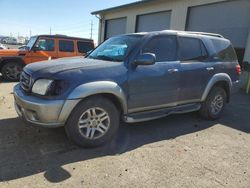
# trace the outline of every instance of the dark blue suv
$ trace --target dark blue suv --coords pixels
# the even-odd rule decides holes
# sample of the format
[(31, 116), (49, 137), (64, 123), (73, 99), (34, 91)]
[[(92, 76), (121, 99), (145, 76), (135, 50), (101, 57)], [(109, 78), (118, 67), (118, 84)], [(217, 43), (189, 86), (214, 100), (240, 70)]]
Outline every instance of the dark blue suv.
[(121, 120), (130, 123), (145, 121), (163, 117), (175, 113), (184, 113), (194, 111), (199, 111), (201, 115), (207, 119), (216, 119), (220, 117), (226, 104), (230, 101), (230, 92), (239, 85), (239, 75), (241, 71), (235, 52), (230, 41), (217, 34), (179, 31), (162, 31), (156, 32), (122, 35), (108, 39), (85, 57), (64, 58), (47, 62), (36, 63), (26, 66), (21, 76), (20, 83), (14, 87), (15, 106), (18, 115), (30, 123), (42, 126), (51, 127), (65, 126), (67, 136), (80, 146), (98, 146), (108, 141), (115, 135)]

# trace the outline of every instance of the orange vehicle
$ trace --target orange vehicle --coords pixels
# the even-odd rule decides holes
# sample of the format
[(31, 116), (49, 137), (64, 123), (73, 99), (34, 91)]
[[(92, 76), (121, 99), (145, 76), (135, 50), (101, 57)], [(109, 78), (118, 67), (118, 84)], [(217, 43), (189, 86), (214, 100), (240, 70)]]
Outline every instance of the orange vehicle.
[(0, 71), (5, 80), (11, 81), (15, 81), (19, 80), (20, 74), (24, 66), (27, 64), (40, 61), (53, 59), (66, 57), (79, 56), (86, 55), (86, 53), (94, 48), (94, 44), (93, 40), (89, 39), (70, 37), (63, 35), (39, 35), (31, 37), (29, 41), (24, 50), (12, 49), (0, 50)]

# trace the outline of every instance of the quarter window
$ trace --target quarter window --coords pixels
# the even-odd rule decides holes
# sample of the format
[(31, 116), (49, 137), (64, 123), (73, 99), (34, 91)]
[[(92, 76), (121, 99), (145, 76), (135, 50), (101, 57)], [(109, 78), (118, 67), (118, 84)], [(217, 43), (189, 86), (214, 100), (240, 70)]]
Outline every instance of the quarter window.
[(74, 42), (69, 40), (59, 40), (59, 51), (64, 52), (74, 52)]
[(77, 41), (77, 44), (78, 52), (82, 53), (86, 53), (90, 51), (94, 48), (93, 43), (89, 42)]
[(179, 43), (180, 55), (180, 59), (181, 61), (198, 60), (202, 60), (207, 57), (207, 54), (206, 49), (202, 42), (198, 39), (185, 37), (179, 37)]
[(235, 61), (237, 60), (237, 56), (234, 49), (233, 48), (230, 42), (228, 41), (221, 40), (215, 39), (211, 39), (212, 42), (215, 50), (215, 54), (212, 56), (216, 59), (222, 61)]
[(176, 59), (176, 50), (177, 46), (176, 41), (176, 37), (174, 36), (159, 36), (154, 38), (145, 45), (142, 50), (142, 53), (152, 53), (156, 55), (156, 61), (158, 62), (171, 61), (175, 61)]
[(35, 45), (36, 48), (41, 51), (54, 51), (54, 43), (55, 43), (53, 39), (41, 38), (39, 39), (38, 40)]

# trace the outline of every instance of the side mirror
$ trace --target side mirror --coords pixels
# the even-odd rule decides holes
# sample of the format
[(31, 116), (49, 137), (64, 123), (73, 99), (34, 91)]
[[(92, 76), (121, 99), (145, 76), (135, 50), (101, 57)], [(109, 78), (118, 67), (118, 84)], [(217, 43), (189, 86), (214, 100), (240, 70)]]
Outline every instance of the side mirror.
[(242, 64), (242, 69), (245, 71), (250, 71), (250, 63), (246, 61), (245, 60)]
[(34, 52), (39, 51), (41, 49), (39, 47), (33, 46), (32, 49)]
[(86, 57), (94, 50), (91, 50), (87, 52), (86, 53), (85, 57)]
[(145, 53), (141, 55), (139, 55), (139, 57), (134, 61), (134, 65), (136, 66), (141, 65), (151, 65), (155, 64), (156, 60), (156, 58), (155, 54), (151, 53)]

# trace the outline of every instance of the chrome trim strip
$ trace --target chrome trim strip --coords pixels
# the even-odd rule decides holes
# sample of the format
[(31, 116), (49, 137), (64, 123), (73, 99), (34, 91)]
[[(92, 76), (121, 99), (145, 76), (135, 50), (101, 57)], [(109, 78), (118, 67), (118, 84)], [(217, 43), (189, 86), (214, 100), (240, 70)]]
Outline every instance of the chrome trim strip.
[(172, 114), (182, 114), (191, 112), (198, 111), (200, 109), (201, 105), (197, 106), (199, 107), (193, 109), (182, 111), (174, 111), (174, 110), (166, 114), (161, 115), (157, 116), (144, 118), (140, 119), (134, 119), (134, 118), (129, 116), (128, 114), (128, 116), (124, 116), (124, 121), (127, 123), (134, 123), (148, 121), (157, 119), (162, 118), (168, 116)]
[(201, 101), (200, 99), (191, 99), (193, 100), (188, 100), (177, 102), (170, 103), (166, 104), (151, 106), (143, 107), (128, 109), (128, 113), (132, 113), (139, 112), (148, 111), (155, 110), (163, 108), (174, 107), (181, 105), (192, 103), (202, 102)]

